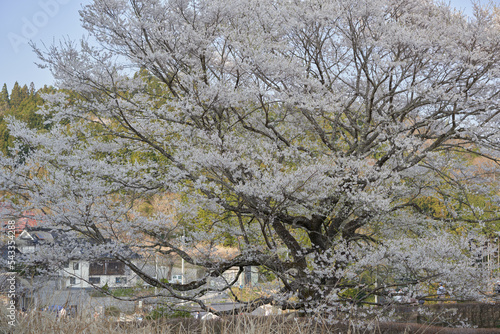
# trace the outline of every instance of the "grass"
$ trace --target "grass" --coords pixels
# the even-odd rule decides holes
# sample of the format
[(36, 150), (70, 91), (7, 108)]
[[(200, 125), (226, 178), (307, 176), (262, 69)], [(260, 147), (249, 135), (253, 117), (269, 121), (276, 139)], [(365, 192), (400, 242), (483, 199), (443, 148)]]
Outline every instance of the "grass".
[[(128, 287), (130, 288), (110, 288), (109, 291), (113, 296), (118, 297), (132, 297), (146, 295), (155, 293), (154, 292), (154, 288)], [(105, 293), (96, 290), (89, 293), (90, 296), (95, 298), (104, 297), (108, 297), (109, 295)]]
[[(238, 287), (233, 287), (232, 292), (237, 296), (239, 300), (244, 301), (255, 299), (261, 297), (267, 297), (273, 295), (278, 288), (278, 287), (273, 281), (268, 283), (260, 283), (254, 286), (247, 286), (242, 288)], [(230, 293), (228, 293), (231, 299), (234, 299)]]
[(370, 327), (364, 328), (355, 328), (349, 324), (328, 325), (324, 323), (305, 318), (297, 318), (292, 314), (268, 317), (236, 316), (223, 318), (218, 320), (202, 321), (194, 319), (166, 319), (137, 322), (120, 322), (118, 317), (105, 317), (95, 319), (90, 315), (73, 318), (58, 319), (52, 314), (37, 312), (24, 317), (18, 316), (16, 326), (9, 326), (4, 320), (4, 316), (0, 322), (0, 333), (19, 334), (87, 334), (133, 334), (220, 334), (224, 333), (241, 334), (286, 334), (290, 333), (299, 334), (325, 334), (329, 333), (350, 334), (398, 334), (403, 333), (412, 334), (455, 333), (459, 334), (474, 333), (500, 333), (500, 330), (490, 329), (463, 329), (436, 327), (425, 325), (398, 323), (372, 323)]
[[(132, 333), (143, 334), (217, 334), (227, 333), (242, 334), (264, 334), (273, 333), (277, 334), (294, 333), (331, 333), (332, 328), (318, 323), (312, 324), (305, 321), (283, 317), (274, 317), (262, 318), (246, 316), (230, 317), (219, 320), (202, 321), (193, 319), (177, 319), (148, 321), (123, 323), (114, 318), (94, 319), (90, 317), (81, 317), (73, 319), (57, 319), (52, 315), (40, 312), (20, 319), (15, 326), (9, 326), (4, 323), (0, 323), (0, 333), (27, 334), (75, 333), (124, 334)], [(361, 333), (345, 326), (339, 329), (343, 333)]]

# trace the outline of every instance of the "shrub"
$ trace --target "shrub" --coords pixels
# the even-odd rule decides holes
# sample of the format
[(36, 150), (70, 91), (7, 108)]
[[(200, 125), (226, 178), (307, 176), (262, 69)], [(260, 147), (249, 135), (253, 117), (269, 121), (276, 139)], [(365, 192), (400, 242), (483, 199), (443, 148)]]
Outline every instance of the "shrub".
[(118, 297), (129, 297), (134, 295), (136, 291), (134, 288), (120, 288), (112, 290), (112, 292), (113, 296)]
[(105, 310), (104, 314), (107, 316), (111, 316), (115, 317), (120, 315), (121, 312), (120, 309), (114, 306), (108, 306), (110, 307), (106, 307)]
[(186, 310), (179, 309), (175, 310), (173, 310), (167, 307), (161, 306), (152, 310), (146, 317), (146, 319), (151, 320), (157, 320), (161, 318), (191, 318), (192, 316), (190, 312)]

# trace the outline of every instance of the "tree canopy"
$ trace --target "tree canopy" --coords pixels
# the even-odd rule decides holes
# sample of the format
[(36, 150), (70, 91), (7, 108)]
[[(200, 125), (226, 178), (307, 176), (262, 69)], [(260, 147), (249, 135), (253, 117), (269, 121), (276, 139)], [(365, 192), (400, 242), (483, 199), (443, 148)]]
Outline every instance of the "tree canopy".
[[(50, 132), (37, 132), (12, 119), (9, 130), (22, 143), (34, 148), (22, 166), (14, 158), (2, 157), (1, 187), (18, 206), (43, 210), (45, 223), (79, 232), (99, 242), (82, 257), (88, 257), (100, 247), (108, 249), (151, 285), (162, 288), (163, 294), (205, 305), (199, 297), (210, 290), (206, 280), (234, 267), (259, 266), (272, 273), (281, 281), (278, 293), (255, 300), (253, 304), (272, 302), (283, 307), (317, 312), (335, 310), (346, 301), (349, 288), (364, 292), (360, 302), (384, 290), (364, 277), (382, 265), (415, 286), (438, 280), (446, 283), (456, 299), (481, 299), (489, 282), (489, 273), (475, 261), (487, 252), (474, 229), (499, 223), (498, 177), (500, 156), (500, 35), (492, 11), (479, 7), (471, 20), (445, 5), (423, 0), (314, 0), (310, 1), (236, 0), (189, 1), (185, 0), (95, 0), (81, 11), (83, 25), (101, 46), (67, 42), (37, 52), (58, 81), (60, 87), (77, 96), (69, 104), (66, 92), (46, 96), (42, 113), (52, 116)], [(153, 278), (127, 259), (124, 249), (163, 254), (177, 254), (189, 263), (207, 269), (204, 278), (183, 284), (170, 284)], [(149, 196), (169, 194), (170, 209), (144, 213), (136, 205)], [(228, 258), (219, 255), (222, 244), (238, 245), (238, 253)]]
[(45, 86), (37, 91), (33, 83), (28, 86), (26, 85), (21, 86), (17, 81), (14, 85), (10, 94), (6, 84), (4, 84), (0, 93), (0, 150), (5, 154), (9, 155), (9, 147), (13, 147), (13, 139), (7, 128), (6, 118), (13, 117), (19, 120), (26, 122), (27, 126), (34, 129), (43, 129), (47, 127), (44, 124), (44, 118), (40, 115), (36, 113), (39, 107), (43, 102), (41, 95), (47, 93), (55, 91), (52, 87)]

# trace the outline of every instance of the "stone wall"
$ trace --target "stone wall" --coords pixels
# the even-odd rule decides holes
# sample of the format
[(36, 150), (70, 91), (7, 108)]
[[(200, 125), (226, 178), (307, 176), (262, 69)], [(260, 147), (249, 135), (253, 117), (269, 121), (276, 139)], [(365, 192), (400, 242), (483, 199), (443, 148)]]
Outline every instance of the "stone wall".
[(500, 304), (470, 303), (458, 303), (456, 304), (437, 304), (429, 306), (429, 309), (433, 311), (433, 313), (443, 313), (446, 311), (456, 311), (456, 314), (471, 324), (480, 328), (500, 328)]
[(479, 328), (500, 328), (500, 304), (470, 303), (444, 303), (442, 304), (425, 305), (420, 307), (416, 306), (409, 306), (403, 305), (395, 307), (395, 314), (399, 321), (410, 323), (417, 323), (441, 326), (452, 326), (467, 325), (476, 326)]

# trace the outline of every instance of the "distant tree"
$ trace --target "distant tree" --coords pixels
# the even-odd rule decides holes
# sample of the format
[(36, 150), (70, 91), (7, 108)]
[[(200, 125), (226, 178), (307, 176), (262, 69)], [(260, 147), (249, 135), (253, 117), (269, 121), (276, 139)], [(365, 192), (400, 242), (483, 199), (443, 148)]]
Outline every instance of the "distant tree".
[(12, 146), (13, 142), (13, 138), (10, 137), (6, 122), (5, 121), (3, 116), (0, 116), (0, 149), (3, 154), (8, 155), (8, 148)]
[(8, 90), (6, 84), (4, 84), (0, 93), (0, 115), (5, 113), (6, 110), (8, 110), (10, 102)]
[[(41, 111), (53, 118), (51, 132), (37, 132), (11, 118), (10, 129), (19, 142), (34, 148), (22, 166), (13, 158), (2, 157), (1, 190), (9, 194), (14, 207), (43, 209), (45, 225), (74, 230), (94, 240), (95, 246), (73, 256), (89, 259), (104, 251), (128, 265), (142, 279), (161, 290), (164, 296), (195, 302), (207, 310), (202, 295), (213, 290), (228, 290), (235, 280), (217, 288), (206, 283), (236, 266), (240, 276), (248, 266), (259, 266), (279, 279), (280, 290), (248, 302), (251, 307), (266, 303), (332, 317), (355, 298), (357, 304), (384, 290), (364, 277), (382, 267), (391, 271), (391, 284), (423, 285), (438, 280), (444, 283), (456, 299), (481, 299), (489, 283), (489, 273), (475, 262), (477, 252), (485, 251), (469, 241), (474, 231), (456, 232), (466, 216), (470, 225), (480, 226), (485, 216), (461, 195), (479, 193), (492, 209), (487, 218), (498, 221), (498, 178), (500, 153), (500, 34), (488, 10), (481, 10), (470, 20), (443, 4), (419, 0), (341, 0), (283, 1), (263, 0), (159, 1), (95, 0), (81, 11), (84, 25), (102, 46), (101, 51), (84, 43), (79, 50), (71, 42), (38, 53), (65, 91), (50, 95)], [(206, 276), (181, 285), (161, 281), (129, 260), (128, 250), (159, 256), (178, 255), (191, 264), (205, 268)], [(148, 197), (171, 193), (172, 212), (142, 212), (135, 209)], [(480, 173), (462, 157), (473, 153), (490, 162), (491, 174)], [(33, 256), (38, 261), (64, 261), (65, 253), (55, 247)], [(237, 251), (224, 256), (221, 251), (222, 245), (240, 246)], [(130, 68), (137, 70), (139, 74), (130, 78)]]
[[(46, 86), (40, 90), (41, 95), (36, 91), (33, 83), (31, 83), (29, 89), (27, 85), (23, 85), (21, 88), (17, 81), (10, 95), (13, 99), (10, 99), (6, 84), (4, 84), (0, 97), (0, 149), (3, 153), (8, 155), (10, 154), (8, 148), (13, 146), (13, 139), (10, 135), (6, 123), (6, 118), (12, 117), (25, 122), (29, 128), (36, 129), (46, 129), (49, 127), (44, 123), (45, 117), (37, 113), (38, 108), (43, 104), (43, 100), (41, 94), (56, 91), (52, 88)], [(6, 106), (4, 110), (1, 106)], [(25, 146), (24, 151), (28, 148)]]
[(33, 82), (31, 82), (29, 88), (28, 93), (29, 91), (29, 96), (33, 96), (37, 93), (36, 92), (35, 86)]
[(10, 97), (10, 106), (13, 107), (18, 107), (24, 99), (23, 93), (21, 88), (17, 81), (16, 81), (11, 92)]
[(30, 93), (27, 85), (26, 84), (21, 87), (21, 102), (30, 97)]

